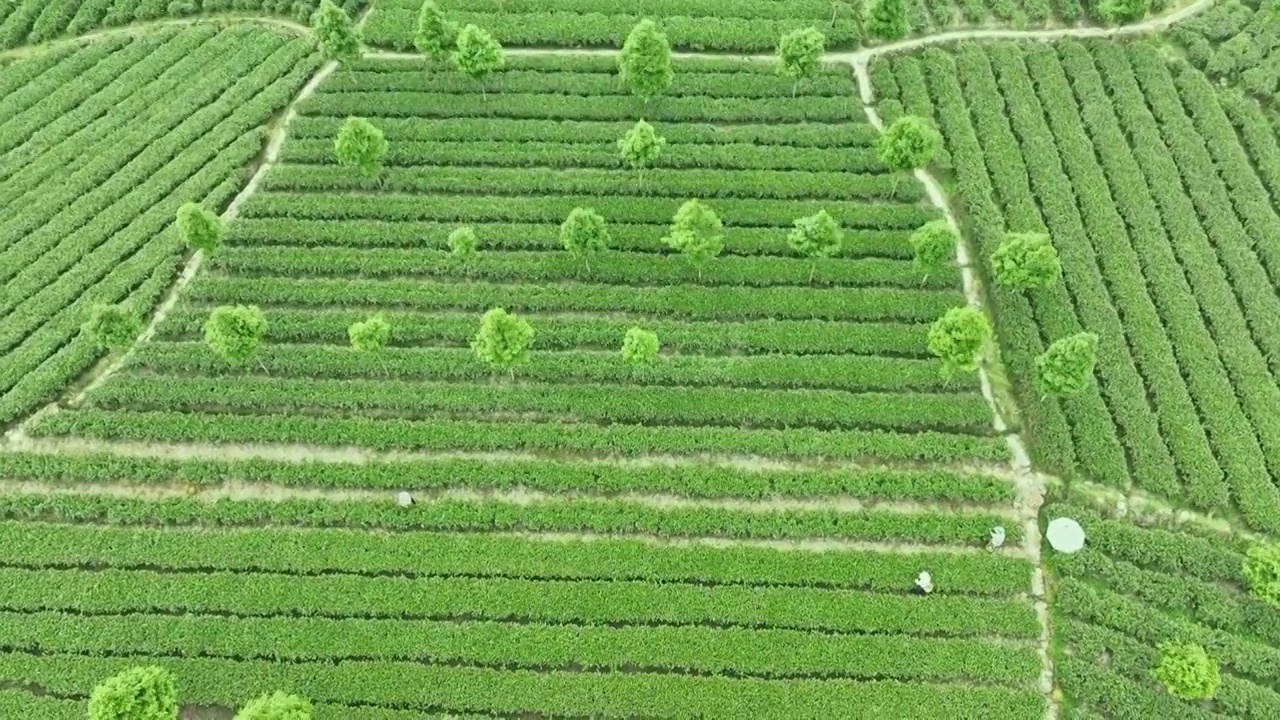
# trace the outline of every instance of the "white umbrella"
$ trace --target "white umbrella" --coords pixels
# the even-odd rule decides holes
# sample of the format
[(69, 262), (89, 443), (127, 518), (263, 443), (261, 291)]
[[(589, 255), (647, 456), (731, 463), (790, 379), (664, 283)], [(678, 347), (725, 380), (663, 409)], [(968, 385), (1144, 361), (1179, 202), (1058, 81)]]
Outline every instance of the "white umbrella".
[(400, 491), (397, 496), (397, 504), (401, 507), (408, 507), (414, 503), (411, 493), (405, 491)]
[(1046, 538), (1055, 551), (1068, 554), (1077, 552), (1083, 547), (1085, 539), (1084, 530), (1078, 522), (1069, 518), (1061, 517), (1053, 520), (1049, 523), (1046, 534)]

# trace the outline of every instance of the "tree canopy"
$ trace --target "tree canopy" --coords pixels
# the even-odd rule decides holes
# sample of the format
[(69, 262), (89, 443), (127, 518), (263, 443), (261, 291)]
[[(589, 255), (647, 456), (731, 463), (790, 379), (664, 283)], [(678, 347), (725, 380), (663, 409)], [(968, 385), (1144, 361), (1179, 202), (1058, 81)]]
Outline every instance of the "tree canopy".
[(311, 703), (305, 699), (298, 696), (278, 691), (271, 694), (261, 696), (249, 702), (235, 716), (235, 720), (312, 720), (313, 710)]
[(359, 30), (345, 11), (331, 0), (322, 0), (320, 5), (312, 17), (312, 26), (320, 45), (322, 54), (325, 59), (335, 61), (347, 65), (359, 59), (362, 52), (362, 38)]
[(1011, 289), (1019, 290), (1045, 287), (1053, 283), (1062, 274), (1058, 255), (1049, 236), (1042, 233), (1007, 233), (991, 258), (992, 272), (998, 284)]
[(924, 224), (910, 235), (909, 242), (913, 250), (915, 267), (927, 277), (931, 274), (945, 269), (956, 258), (956, 245), (958, 237), (945, 220), (934, 220)]
[(904, 0), (875, 0), (870, 9), (865, 26), (867, 33), (876, 38), (887, 41), (894, 41), (905, 37), (909, 29), (909, 23), (906, 6)]
[(651, 364), (657, 359), (660, 347), (659, 339), (656, 333), (637, 327), (632, 327), (625, 332), (622, 348), (622, 355), (625, 361), (634, 365), (644, 365)]
[(219, 216), (196, 202), (186, 202), (177, 211), (176, 222), (180, 235), (189, 247), (209, 255), (216, 251), (221, 246), (223, 234), (223, 223)]
[(682, 253), (701, 271), (701, 267), (710, 259), (717, 256), (723, 249), (722, 226), (721, 220), (713, 210), (694, 198), (685, 202), (674, 215), (670, 233), (662, 239), (670, 247)]
[(821, 65), (821, 55), (825, 52), (825, 36), (814, 27), (795, 29), (781, 36), (777, 50), (779, 62), (779, 72), (794, 81), (792, 91), (794, 97), (798, 81), (813, 76)]
[(593, 209), (579, 207), (572, 210), (562, 224), (560, 230), (560, 239), (565, 249), (575, 255), (586, 259), (589, 269), (589, 256), (606, 249), (611, 241), (606, 222), (602, 216)]
[(141, 319), (122, 305), (112, 305), (100, 304), (95, 306), (89, 318), (82, 327), (101, 349), (120, 350), (130, 347), (141, 331)]
[(812, 258), (832, 257), (839, 253), (842, 245), (844, 233), (838, 222), (823, 209), (812, 215), (803, 217), (794, 221), (793, 228), (788, 235), (788, 243), (792, 250), (805, 257)]
[(479, 330), (471, 342), (471, 346), (478, 359), (493, 367), (514, 372), (514, 368), (528, 359), (529, 347), (535, 337), (535, 332), (527, 321), (501, 308), (493, 308), (483, 315)]
[(456, 49), (453, 54), (454, 62), (459, 71), (473, 79), (482, 81), (491, 74), (500, 70), (506, 65), (502, 47), (487, 31), (472, 24), (468, 24), (457, 34)]
[(1077, 394), (1087, 388), (1092, 378), (1097, 356), (1099, 338), (1095, 333), (1082, 332), (1054, 341), (1036, 360), (1037, 382), (1042, 392), (1047, 396), (1061, 397)]
[(267, 322), (263, 313), (257, 306), (235, 305), (237, 306), (221, 306), (214, 309), (204, 324), (204, 338), (209, 347), (218, 355), (232, 365), (240, 365), (249, 359), (258, 349), (267, 329)]
[(623, 136), (618, 142), (621, 158), (630, 168), (641, 169), (652, 166), (659, 156), (665, 144), (665, 139), (659, 136), (652, 125), (641, 119), (630, 129)]
[(382, 131), (366, 119), (358, 117), (348, 117), (340, 127), (336, 136), (334, 145), (336, 158), (342, 166), (355, 166), (362, 177), (375, 177), (379, 172), (388, 149), (388, 144)]
[(941, 146), (941, 137), (937, 129), (926, 119), (912, 115), (905, 115), (898, 118), (885, 129), (879, 140), (878, 149), (881, 160), (891, 169), (900, 171), (911, 170), (924, 167), (930, 163)]
[(1248, 550), (1243, 568), (1243, 574), (1250, 592), (1262, 601), (1280, 609), (1280, 545), (1272, 544), (1256, 544)]
[(478, 239), (474, 230), (469, 225), (463, 225), (453, 230), (448, 237), (447, 242), (452, 255), (465, 262), (474, 259), (477, 255)]
[(1208, 655), (1204, 648), (1194, 643), (1169, 640), (1159, 644), (1160, 660), (1152, 672), (1153, 677), (1163, 685), (1171, 695), (1182, 699), (1193, 700), (1211, 698), (1215, 695), (1220, 683), (1220, 673), (1217, 661)]
[(666, 37), (652, 20), (642, 19), (632, 29), (625, 40), (618, 59), (620, 76), (623, 82), (632, 92), (646, 102), (667, 89), (673, 80), (670, 45)]
[(442, 62), (449, 59), (451, 51), (456, 47), (459, 29), (456, 23), (448, 20), (433, 0), (424, 0), (420, 9), (413, 41), (416, 49), (433, 61)]
[(984, 347), (991, 336), (991, 328), (985, 316), (973, 306), (962, 306), (950, 310), (932, 324), (928, 333), (928, 346), (930, 351), (941, 359), (943, 363), (944, 374), (949, 375), (958, 370), (973, 370)]
[(173, 675), (166, 669), (156, 666), (144, 666), (129, 669), (107, 679), (94, 688), (90, 697), (88, 711), (89, 720), (177, 720), (179, 709), (176, 685)]
[(385, 347), (391, 336), (392, 328), (383, 313), (376, 313), (365, 320), (354, 322), (348, 329), (349, 340), (353, 349), (360, 352), (378, 352)]

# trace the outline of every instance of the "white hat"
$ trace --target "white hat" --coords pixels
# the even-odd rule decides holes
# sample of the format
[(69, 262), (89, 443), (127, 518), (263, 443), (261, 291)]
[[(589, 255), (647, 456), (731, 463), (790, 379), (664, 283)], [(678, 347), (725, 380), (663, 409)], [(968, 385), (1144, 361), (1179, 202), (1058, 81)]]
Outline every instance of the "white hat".
[(1083, 547), (1085, 540), (1085, 532), (1078, 522), (1069, 518), (1061, 517), (1052, 520), (1048, 525), (1046, 533), (1046, 538), (1055, 551), (1068, 554), (1077, 552)]

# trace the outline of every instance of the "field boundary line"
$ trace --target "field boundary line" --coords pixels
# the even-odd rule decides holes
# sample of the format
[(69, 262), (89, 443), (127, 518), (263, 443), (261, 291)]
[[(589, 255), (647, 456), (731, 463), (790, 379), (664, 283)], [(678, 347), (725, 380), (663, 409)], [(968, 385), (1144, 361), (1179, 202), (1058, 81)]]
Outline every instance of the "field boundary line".
[[(627, 492), (611, 494), (571, 490), (551, 492), (518, 487), (502, 490), (481, 489), (459, 486), (412, 491), (415, 504), (430, 505), (453, 501), (474, 502), (497, 502), (522, 506), (584, 501), (628, 503), (658, 510), (713, 509), (749, 514), (766, 514), (774, 512), (831, 510), (841, 514), (855, 514), (863, 512), (886, 512), (906, 516), (936, 513), (962, 517), (1013, 514), (1009, 507), (866, 499), (843, 495), (833, 495), (810, 498), (771, 497), (765, 499), (684, 497), (662, 492), (647, 493)], [(345, 502), (394, 501), (401, 488), (342, 487), (287, 485), (270, 482), (230, 480), (218, 484), (97, 482), (66, 483), (0, 479), (0, 495), (85, 495), (150, 500), (187, 498), (210, 502), (222, 500), (259, 500), (263, 501), (322, 500), (337, 503)]]
[[(1086, 26), (1031, 30), (970, 28), (906, 39), (856, 50), (824, 53), (823, 60), (830, 63), (851, 64), (863, 72), (872, 57), (906, 51), (928, 46), (974, 40), (1051, 40), (1061, 38), (1108, 38), (1164, 30), (1176, 23), (1188, 19), (1213, 6), (1217, 0), (1196, 0), (1190, 4), (1139, 22), (1116, 27)], [(167, 18), (92, 30), (77, 36), (59, 38), (39, 44), (21, 46), (0, 51), (0, 59), (24, 57), (34, 53), (116, 35), (145, 32), (151, 28), (242, 22), (263, 24), (314, 38), (309, 26), (291, 19), (266, 15), (242, 13), (216, 13), (182, 18)], [(578, 56), (616, 56), (621, 50), (617, 48), (543, 48), (512, 46), (503, 48), (504, 53), (515, 56), (565, 55)], [(774, 53), (728, 53), (672, 52), (675, 59), (721, 59), (771, 62), (777, 60)], [(417, 53), (365, 47), (362, 58), (421, 59), (422, 55)], [(372, 1), (355, 23), (362, 28), (374, 8)]]

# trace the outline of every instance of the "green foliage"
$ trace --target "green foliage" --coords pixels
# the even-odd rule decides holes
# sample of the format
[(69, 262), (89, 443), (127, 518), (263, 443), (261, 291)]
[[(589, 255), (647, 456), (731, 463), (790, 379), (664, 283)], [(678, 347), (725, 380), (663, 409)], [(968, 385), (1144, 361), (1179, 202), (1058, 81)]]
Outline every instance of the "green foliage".
[(179, 708), (175, 681), (171, 673), (162, 667), (154, 666), (145, 666), (130, 669), (107, 679), (95, 687), (90, 697), (88, 712), (89, 720), (177, 720)]
[(673, 219), (670, 233), (662, 240), (670, 247), (684, 254), (699, 269), (709, 260), (719, 255), (723, 248), (722, 224), (718, 215), (710, 208), (695, 199), (684, 202), (676, 212)]
[(197, 203), (187, 202), (178, 209), (176, 222), (179, 232), (185, 242), (192, 248), (208, 255), (213, 253), (222, 245), (223, 227), (221, 217)]
[(474, 230), (468, 225), (463, 225), (450, 232), (447, 241), (448, 246), (452, 255), (465, 262), (469, 262), (477, 257), (478, 238)]
[(1256, 544), (1248, 550), (1243, 568), (1243, 575), (1252, 594), (1267, 604), (1280, 608), (1280, 545), (1272, 544)]
[(804, 257), (813, 258), (827, 258), (835, 256), (840, 252), (844, 234), (838, 222), (823, 209), (812, 215), (803, 217), (794, 221), (794, 226), (788, 235), (788, 244), (792, 250)]
[(451, 57), (459, 71), (473, 79), (482, 81), (491, 74), (504, 68), (505, 60), (501, 45), (486, 31), (469, 23), (457, 34), (456, 49)]
[(887, 41), (893, 41), (905, 37), (909, 29), (909, 25), (906, 6), (903, 0), (874, 0), (866, 22), (866, 31), (873, 37)]
[(1097, 359), (1098, 335), (1088, 332), (1081, 332), (1052, 342), (1044, 353), (1036, 358), (1037, 384), (1046, 396), (1060, 397), (1078, 394), (1089, 386)]
[(928, 349), (942, 360), (945, 375), (949, 376), (958, 370), (972, 370), (976, 368), (976, 363), (991, 335), (991, 328), (985, 316), (978, 310), (970, 305), (951, 309), (931, 325), (928, 335)]
[(274, 693), (261, 696), (249, 702), (235, 715), (235, 720), (312, 720), (313, 714), (312, 704), (304, 698), (279, 691)]
[[(777, 49), (780, 73), (796, 81), (812, 76), (820, 67), (822, 55), (825, 51), (825, 36), (815, 28), (809, 27), (792, 31), (782, 36)], [(795, 95), (795, 84), (791, 92)]]
[(514, 368), (528, 360), (530, 346), (536, 334), (527, 321), (501, 308), (492, 308), (483, 315), (479, 330), (471, 341), (471, 347), (477, 358), (493, 367), (514, 372)]
[(636, 95), (646, 102), (666, 90), (672, 84), (673, 74), (671, 62), (671, 49), (666, 37), (652, 20), (642, 19), (632, 28), (625, 41), (618, 57), (619, 74), (622, 81)]
[(267, 322), (263, 313), (257, 306), (218, 306), (211, 313), (203, 327), (205, 342), (216, 354), (231, 365), (241, 365), (255, 353), (260, 345), (267, 328)]
[(652, 166), (659, 156), (667, 140), (659, 136), (652, 125), (641, 119), (617, 142), (622, 160), (629, 166), (635, 169), (641, 169)]
[(565, 249), (577, 256), (587, 258), (591, 255), (607, 249), (610, 242), (610, 237), (606, 223), (603, 217), (593, 209), (580, 207), (572, 210), (560, 227), (560, 239)]
[(376, 313), (365, 320), (355, 322), (349, 327), (348, 334), (351, 345), (354, 350), (361, 352), (378, 352), (385, 347), (391, 336), (392, 328), (383, 313)]
[(312, 19), (312, 26), (320, 45), (323, 58), (347, 65), (359, 59), (362, 51), (362, 41), (360, 32), (346, 12), (331, 0), (322, 0)]
[(894, 120), (884, 132), (879, 140), (878, 146), (879, 156), (884, 164), (893, 170), (902, 171), (925, 167), (936, 155), (942, 144), (941, 137), (938, 131), (930, 121), (914, 115), (905, 115)]
[(378, 174), (388, 149), (388, 144), (382, 131), (366, 119), (358, 117), (348, 117), (340, 127), (334, 141), (334, 149), (336, 157), (342, 166), (355, 166), (362, 177), (373, 177)]
[(433, 0), (424, 0), (420, 9), (413, 41), (416, 49), (435, 62), (442, 62), (449, 59), (451, 51), (456, 47), (458, 40), (458, 27), (456, 23), (446, 20), (442, 12)]
[(632, 327), (625, 332), (622, 348), (622, 355), (625, 361), (634, 365), (649, 365), (656, 361), (660, 347), (659, 339), (656, 333), (639, 327)]
[(932, 274), (943, 270), (955, 260), (958, 237), (945, 220), (933, 220), (923, 225), (910, 235), (909, 242), (913, 251), (913, 262), (915, 267), (927, 277)]
[(1174, 641), (1166, 641), (1159, 644), (1160, 658), (1158, 665), (1152, 670), (1152, 676), (1164, 686), (1171, 695), (1183, 699), (1191, 700), (1213, 698), (1220, 684), (1220, 673), (1217, 661), (1208, 655), (1203, 647), (1195, 643)]
[(1058, 254), (1049, 236), (1042, 233), (1007, 233), (991, 258), (992, 271), (998, 284), (1007, 288), (1018, 290), (1042, 288), (1054, 283), (1061, 275), (1061, 266)]
[(90, 317), (82, 327), (83, 331), (92, 337), (101, 349), (119, 350), (128, 348), (139, 334), (142, 326), (140, 318), (122, 305), (110, 305), (100, 304), (95, 306)]
[(1147, 13), (1149, 6), (1150, 0), (1101, 0), (1097, 6), (1097, 10), (1101, 20), (1108, 23), (1117, 24), (1132, 22), (1142, 19)]

